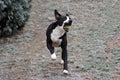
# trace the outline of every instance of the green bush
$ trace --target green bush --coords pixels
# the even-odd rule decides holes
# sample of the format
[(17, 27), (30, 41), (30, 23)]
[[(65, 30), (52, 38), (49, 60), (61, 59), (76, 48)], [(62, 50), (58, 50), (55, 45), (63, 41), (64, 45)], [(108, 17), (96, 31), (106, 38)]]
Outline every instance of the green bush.
[(31, 6), (30, 4), (31, 0), (0, 0), (0, 37), (10, 36), (11, 35), (18, 30), (24, 27), (25, 23), (27, 20), (29, 16), (29, 13)]

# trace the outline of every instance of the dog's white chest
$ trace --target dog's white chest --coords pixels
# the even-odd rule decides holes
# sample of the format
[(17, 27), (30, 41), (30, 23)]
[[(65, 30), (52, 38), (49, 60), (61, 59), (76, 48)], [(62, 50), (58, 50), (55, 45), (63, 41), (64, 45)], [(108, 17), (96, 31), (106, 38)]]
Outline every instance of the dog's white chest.
[(65, 32), (65, 31), (62, 27), (58, 26), (60, 27), (56, 27), (51, 34), (51, 40), (56, 43), (59, 43), (60, 44), (62, 40), (60, 39), (59, 38), (63, 36)]

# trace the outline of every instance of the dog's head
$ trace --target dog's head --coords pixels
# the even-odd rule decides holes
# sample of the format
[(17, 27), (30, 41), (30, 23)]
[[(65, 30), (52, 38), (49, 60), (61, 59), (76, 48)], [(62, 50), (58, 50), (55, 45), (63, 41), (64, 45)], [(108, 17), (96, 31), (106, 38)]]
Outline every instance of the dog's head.
[(65, 16), (64, 16), (60, 14), (56, 9), (54, 12), (56, 20), (57, 20), (57, 24), (63, 28), (67, 33), (72, 24), (72, 20), (67, 13)]

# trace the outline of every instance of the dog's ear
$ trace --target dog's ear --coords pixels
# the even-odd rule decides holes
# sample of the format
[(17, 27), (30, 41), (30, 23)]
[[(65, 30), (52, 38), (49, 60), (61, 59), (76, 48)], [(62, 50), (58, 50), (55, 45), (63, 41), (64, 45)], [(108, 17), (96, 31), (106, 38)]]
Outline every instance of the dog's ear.
[(69, 14), (66, 14), (66, 16), (69, 16)]
[(59, 13), (58, 12), (55, 8), (54, 12), (56, 20), (62, 15)]

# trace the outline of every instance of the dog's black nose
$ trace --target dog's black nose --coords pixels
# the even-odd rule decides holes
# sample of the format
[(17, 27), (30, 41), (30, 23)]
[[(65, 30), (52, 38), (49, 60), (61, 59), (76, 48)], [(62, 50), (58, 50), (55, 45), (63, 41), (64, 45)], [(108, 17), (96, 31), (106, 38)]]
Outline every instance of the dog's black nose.
[(72, 20), (70, 20), (69, 22), (70, 26), (72, 24)]

